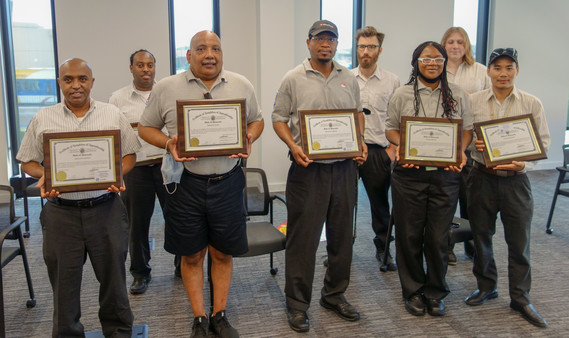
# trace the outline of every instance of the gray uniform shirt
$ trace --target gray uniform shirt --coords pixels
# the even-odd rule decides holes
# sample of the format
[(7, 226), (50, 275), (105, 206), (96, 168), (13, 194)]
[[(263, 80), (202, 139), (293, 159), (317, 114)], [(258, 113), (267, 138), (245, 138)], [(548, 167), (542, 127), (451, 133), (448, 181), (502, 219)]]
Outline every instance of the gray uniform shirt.
[[(90, 99), (90, 108), (83, 118), (78, 119), (75, 115), (63, 102), (40, 110), (36, 113), (29, 124), (16, 158), (22, 162), (27, 162), (34, 161), (40, 163), (44, 161), (43, 142), (43, 133), (109, 130), (120, 129), (122, 157), (133, 154), (140, 148), (140, 144), (137, 139), (136, 135), (126, 118), (119, 110), (116, 106)], [(99, 190), (95, 191), (91, 191), (61, 194), (61, 198), (74, 200), (97, 197), (107, 192), (104, 190)]]
[[(210, 90), (189, 70), (182, 73), (168, 77), (158, 82), (154, 87), (149, 101), (140, 120), (140, 125), (162, 129), (165, 125), (171, 138), (177, 134), (177, 119), (176, 100), (204, 99), (204, 93), (210, 92), (213, 99), (233, 99), (246, 98), (246, 108), (247, 124), (262, 120), (262, 114), (252, 85), (244, 76), (223, 69)], [(214, 157), (203, 157), (196, 161), (184, 162), (185, 168), (193, 173), (203, 175), (222, 174), (227, 172), (235, 166), (239, 159), (231, 159), (226, 156), (216, 156)]]
[(333, 69), (328, 78), (318, 71), (314, 70), (307, 58), (303, 63), (294, 68), (286, 74), (277, 93), (272, 114), (272, 122), (282, 122), (289, 123), (292, 136), (297, 145), (301, 145), (299, 114), (298, 110), (341, 109), (357, 109), (358, 113), (362, 110), (359, 86), (355, 77), (347, 68), (333, 61)]
[[(401, 116), (414, 116), (415, 112), (414, 107), (414, 100), (413, 85), (405, 85), (396, 90), (391, 99), (388, 108), (388, 117), (386, 123), (386, 130), (400, 130)], [(423, 105), (419, 107), (419, 117), (434, 117), (441, 118), (443, 111), (440, 85), (434, 91), (424, 85), (418, 79), (418, 91)], [(456, 112), (452, 117), (454, 119), (462, 119), (463, 123), (462, 127), (464, 131), (469, 131), (473, 129), (473, 117), (468, 96), (464, 90), (456, 85), (449, 83), (449, 88), (451, 89), (453, 97), (457, 103)]]

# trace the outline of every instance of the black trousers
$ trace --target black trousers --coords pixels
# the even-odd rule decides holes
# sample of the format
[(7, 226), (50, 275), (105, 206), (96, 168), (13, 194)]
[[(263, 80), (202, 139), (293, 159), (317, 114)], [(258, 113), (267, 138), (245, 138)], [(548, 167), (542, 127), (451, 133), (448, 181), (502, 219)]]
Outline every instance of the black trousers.
[(41, 212), (40, 219), (43, 231), (43, 254), (53, 292), (54, 311), (52, 337), (84, 337), (84, 328), (80, 321), (81, 313), (80, 296), (83, 266), (88, 255), (99, 283), (99, 316), (104, 336), (109, 337), (131, 337), (133, 318), (127, 294), (125, 263), (128, 247), (128, 223), (125, 207), (118, 196), (92, 208), (82, 208), (57, 205), (48, 201)]
[[(395, 168), (392, 177), (392, 191), (394, 220), (396, 233), (396, 259), (402, 290), (403, 297), (408, 298), (417, 293), (423, 293), (427, 299), (442, 299), (450, 292), (445, 279), (448, 261), (448, 242), (449, 230), (458, 199), (460, 174), (440, 169), (428, 171), (423, 167), (419, 169), (411, 168), (407, 169), (399, 166)], [(423, 268), (423, 254), (425, 258), (427, 270)]]
[(482, 172), (474, 167), (469, 178), (469, 209), (470, 223), (473, 234), (476, 251), (474, 258), (473, 272), (477, 280), (478, 288), (484, 291), (489, 291), (497, 288), (497, 270), (493, 253), (492, 238), (495, 233), (497, 214), (500, 213), (500, 217), (504, 227), (504, 234), (508, 249), (508, 261), (509, 291), (511, 300), (521, 305), (530, 304), (529, 293), (531, 286), (530, 248), (530, 232), (533, 213), (533, 200), (530, 183), (527, 175), (523, 174), (510, 177), (502, 177)]
[(137, 278), (149, 276), (151, 271), (150, 262), (151, 256), (151, 252), (149, 244), (149, 229), (157, 195), (162, 210), (164, 209), (167, 193), (163, 184), (160, 165), (154, 165), (152, 166), (136, 166), (124, 177), (126, 190), (121, 193), (121, 197), (127, 209), (129, 220), (130, 231), (129, 242), (129, 250), (131, 263), (130, 267), (130, 271), (133, 277)]
[(368, 157), (365, 163), (359, 167), (359, 173), (369, 199), (372, 217), (372, 228), (375, 234), (374, 243), (378, 250), (383, 251), (385, 247), (387, 233), (389, 225), (390, 215), (388, 195), (391, 179), (391, 161), (385, 150), (385, 147), (374, 144), (367, 144), (368, 150)]
[(344, 294), (349, 284), (352, 255), (353, 229), (353, 217), (355, 201), (356, 163), (350, 159), (329, 164), (311, 163), (305, 168), (293, 161), (288, 174), (286, 192), (288, 215), (287, 233), (285, 257), (285, 290), (287, 306), (292, 309), (306, 311), (309, 307), (311, 300), (316, 254), (324, 222), (326, 222), (328, 264), (321, 296), (334, 305), (345, 302)]

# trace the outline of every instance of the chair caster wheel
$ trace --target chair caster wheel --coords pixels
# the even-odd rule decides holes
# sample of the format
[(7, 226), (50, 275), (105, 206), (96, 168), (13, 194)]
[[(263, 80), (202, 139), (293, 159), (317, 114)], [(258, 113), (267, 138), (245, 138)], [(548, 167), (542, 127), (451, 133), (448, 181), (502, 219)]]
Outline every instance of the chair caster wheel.
[(380, 271), (385, 272), (389, 271), (388, 270), (388, 266), (386, 265), (381, 265), (380, 267)]
[(546, 231), (547, 234), (552, 234), (553, 232), (553, 228), (548, 228)]
[(23, 235), (24, 238), (30, 238), (30, 233), (28, 232), (24, 232)]
[(271, 275), (275, 276), (278, 272), (278, 268), (274, 268), (270, 269), (270, 271)]
[(36, 303), (36, 300), (34, 299), (28, 299), (26, 303), (26, 307), (28, 308), (32, 308), (35, 307)]

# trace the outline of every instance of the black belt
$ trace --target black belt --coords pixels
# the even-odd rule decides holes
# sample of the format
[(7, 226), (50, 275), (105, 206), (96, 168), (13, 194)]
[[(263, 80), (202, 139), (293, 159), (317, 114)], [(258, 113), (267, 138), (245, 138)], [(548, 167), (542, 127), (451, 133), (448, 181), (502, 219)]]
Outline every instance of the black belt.
[(521, 174), (523, 173), (518, 171), (512, 170), (497, 170), (489, 168), (475, 161), (474, 160), (473, 165), (474, 167), (482, 172), (493, 175), (503, 177), (510, 177)]
[(107, 193), (98, 197), (87, 199), (76, 200), (64, 199), (57, 197), (49, 199), (47, 200), (57, 205), (66, 206), (76, 207), (81, 208), (89, 208), (94, 207), (103, 203), (113, 198), (117, 194), (113, 193)]
[(240, 162), (239, 162), (229, 171), (225, 173), (220, 175), (216, 174), (210, 175), (202, 175), (196, 174), (191, 172), (184, 168), (184, 172), (190, 176), (203, 180), (210, 182), (217, 182), (225, 179), (231, 176), (237, 172), (240, 168)]

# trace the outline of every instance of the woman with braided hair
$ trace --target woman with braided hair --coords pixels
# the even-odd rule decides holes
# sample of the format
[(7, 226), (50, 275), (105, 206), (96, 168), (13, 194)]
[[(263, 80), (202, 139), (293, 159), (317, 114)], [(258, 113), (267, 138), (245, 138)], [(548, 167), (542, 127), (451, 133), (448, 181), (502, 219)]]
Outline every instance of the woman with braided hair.
[[(447, 55), (444, 48), (436, 42), (430, 41), (420, 44), (414, 51), (411, 63), (413, 67), (408, 84), (397, 89), (391, 98), (388, 108), (388, 117), (386, 123), (386, 136), (391, 143), (399, 146), (401, 116), (409, 116), (454, 119), (463, 119), (462, 149), (464, 158), (460, 167), (452, 166), (444, 168), (428, 167), (411, 164), (396, 165), (392, 175), (392, 188), (393, 214), (396, 232), (396, 258), (405, 306), (408, 312), (417, 316), (424, 315), (426, 311), (432, 316), (441, 316), (445, 314), (445, 306), (443, 298), (450, 292), (445, 279), (447, 268), (449, 227), (457, 204), (460, 178), (459, 173), (466, 160), (463, 150), (472, 140), (472, 114), (466, 92), (456, 85), (448, 83), (446, 76)], [(423, 266), (423, 255), (426, 262), (426, 272)]]

